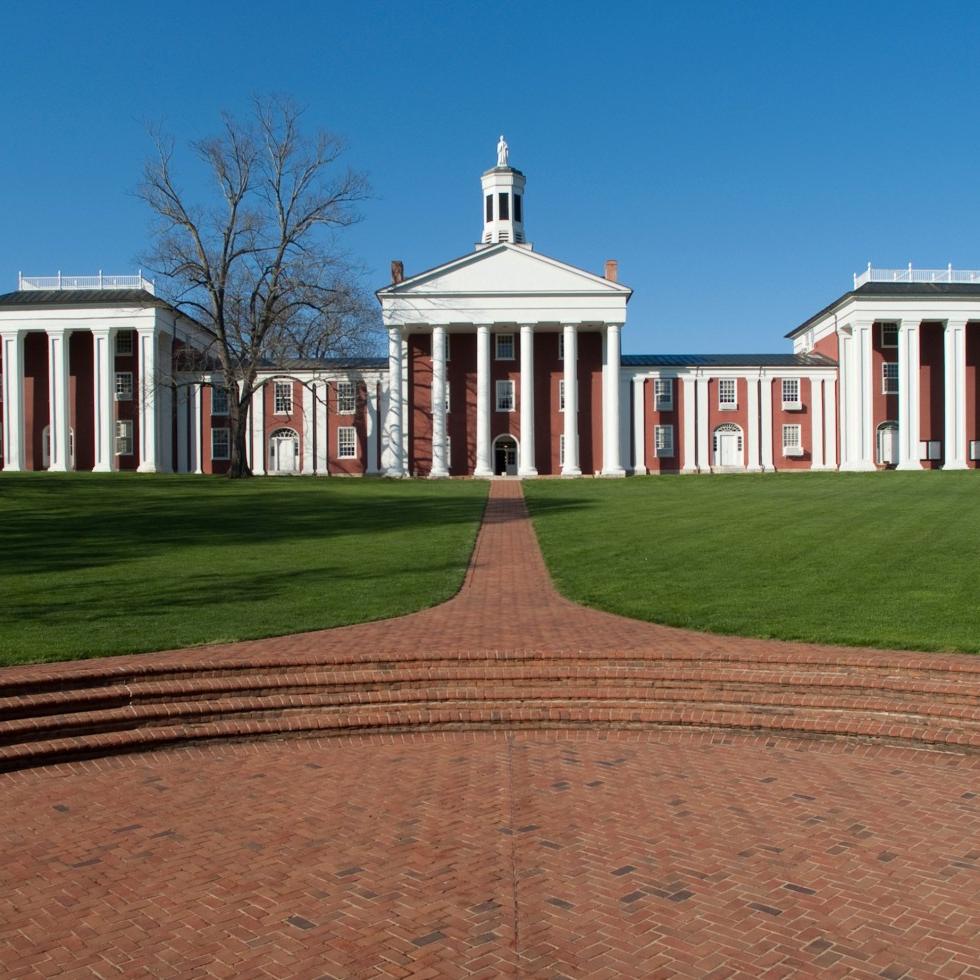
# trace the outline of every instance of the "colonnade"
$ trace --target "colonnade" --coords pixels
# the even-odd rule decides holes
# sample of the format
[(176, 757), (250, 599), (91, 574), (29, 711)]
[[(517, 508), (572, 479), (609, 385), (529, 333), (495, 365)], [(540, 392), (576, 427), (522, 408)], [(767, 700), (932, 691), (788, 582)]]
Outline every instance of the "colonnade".
[[(499, 332), (518, 333), (520, 340), (520, 380), (518, 396), (520, 424), (518, 476), (536, 477), (534, 370), (534, 339), (540, 327), (537, 323), (502, 324), (480, 323), (467, 326), (475, 327), (477, 354), (476, 458), (473, 475), (484, 479), (493, 475), (491, 456), (491, 337), (495, 327)], [(602, 386), (603, 476), (625, 476), (620, 459), (620, 430), (619, 389), (621, 354), (620, 323), (609, 323), (587, 329), (601, 329), (603, 341)], [(389, 395), (385, 423), (385, 456), (382, 467), (386, 475), (400, 477), (408, 473), (407, 442), (405, 435), (404, 344), (403, 328), (395, 326), (388, 329), (389, 361)], [(567, 477), (581, 476), (579, 457), (577, 359), (578, 335), (584, 324), (566, 323), (560, 325), (563, 340), (564, 406), (564, 456), (560, 475)], [(432, 429), (432, 478), (448, 477), (446, 397), (446, 324), (431, 325), (432, 386), (431, 397)], [(423, 325), (410, 328), (413, 333)], [(554, 336), (553, 327), (546, 331)]]

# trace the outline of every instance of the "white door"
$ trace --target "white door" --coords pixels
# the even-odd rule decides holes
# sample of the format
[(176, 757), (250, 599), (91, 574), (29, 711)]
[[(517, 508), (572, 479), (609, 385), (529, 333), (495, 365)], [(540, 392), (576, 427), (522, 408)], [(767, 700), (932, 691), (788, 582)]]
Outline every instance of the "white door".
[(888, 465), (897, 465), (898, 461), (898, 432), (897, 428), (884, 428), (879, 431), (880, 448), (879, 449), (881, 463)]
[(272, 440), (272, 465), (275, 472), (288, 473), (295, 472), (297, 467), (298, 441), (295, 437), (277, 437)]
[(718, 433), (718, 451), (716, 464), (723, 467), (732, 466), (740, 466), (742, 462), (739, 455), (738, 446), (739, 437), (737, 433)]

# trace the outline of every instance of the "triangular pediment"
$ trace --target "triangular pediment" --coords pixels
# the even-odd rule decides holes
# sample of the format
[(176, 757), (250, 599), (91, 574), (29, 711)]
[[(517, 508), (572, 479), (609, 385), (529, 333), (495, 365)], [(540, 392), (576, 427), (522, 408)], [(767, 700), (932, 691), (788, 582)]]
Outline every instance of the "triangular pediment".
[(631, 294), (629, 288), (528, 249), (508, 244), (501, 244), (482, 249), (378, 291), (380, 296), (420, 296), (564, 295)]

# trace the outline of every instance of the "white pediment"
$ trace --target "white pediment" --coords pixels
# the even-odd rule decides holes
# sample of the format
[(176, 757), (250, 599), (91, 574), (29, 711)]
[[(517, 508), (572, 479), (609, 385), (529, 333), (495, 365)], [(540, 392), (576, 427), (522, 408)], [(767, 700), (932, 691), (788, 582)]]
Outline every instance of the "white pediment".
[(379, 296), (491, 296), (498, 295), (521, 296), (592, 295), (630, 295), (627, 287), (532, 251), (512, 245), (502, 244), (478, 251), (379, 291)]

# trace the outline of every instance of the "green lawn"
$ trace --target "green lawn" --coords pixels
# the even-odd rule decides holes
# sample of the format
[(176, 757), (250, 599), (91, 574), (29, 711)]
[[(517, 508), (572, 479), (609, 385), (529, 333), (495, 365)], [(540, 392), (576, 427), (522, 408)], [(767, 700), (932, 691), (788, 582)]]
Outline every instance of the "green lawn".
[(541, 481), (525, 483), (526, 494), (545, 557), (561, 592), (588, 605), (640, 619), (715, 632), (845, 644), (932, 650), (980, 651), (980, 473), (888, 473), (864, 474), (793, 474), (633, 478), (623, 481)]
[(0, 664), (69, 659), (273, 635), (358, 622), (410, 612), (450, 598), (461, 585), (482, 514), (488, 485), (469, 481), (428, 482), (339, 479), (270, 479), (233, 482), (213, 477), (0, 473)]

